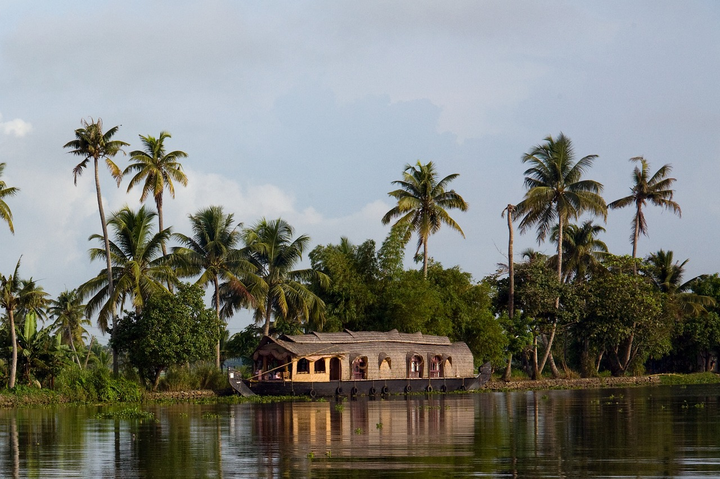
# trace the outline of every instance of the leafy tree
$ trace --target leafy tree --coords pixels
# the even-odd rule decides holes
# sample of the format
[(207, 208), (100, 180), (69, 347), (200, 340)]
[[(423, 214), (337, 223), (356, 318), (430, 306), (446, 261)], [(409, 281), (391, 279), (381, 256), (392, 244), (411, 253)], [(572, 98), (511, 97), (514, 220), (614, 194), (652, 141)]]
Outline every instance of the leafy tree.
[[(596, 181), (584, 179), (583, 175), (598, 155), (587, 155), (576, 162), (572, 144), (569, 138), (561, 133), (557, 138), (547, 137), (544, 143), (536, 146), (523, 156), (522, 161), (531, 165), (525, 172), (525, 185), (528, 190), (524, 198), (516, 207), (517, 213), (522, 219), (519, 226), (521, 233), (532, 227), (537, 225), (537, 239), (539, 243), (543, 241), (551, 230), (557, 224), (558, 238), (565, 238), (564, 230), (570, 220), (576, 219), (585, 212), (606, 217), (607, 209), (605, 202), (600, 195), (604, 186)], [(562, 241), (557, 241), (557, 276), (559, 281), (563, 281), (563, 252)], [(551, 326), (549, 344), (539, 368), (541, 373), (550, 354), (557, 326), (554, 321)], [(557, 376), (557, 371), (553, 369), (553, 374)]]
[(609, 257), (604, 261), (607, 269), (596, 274), (588, 283), (587, 315), (583, 324), (584, 335), (600, 349), (605, 351), (613, 376), (620, 376), (633, 369), (641, 367), (649, 355), (661, 355), (669, 352), (672, 333), (672, 323), (664, 313), (663, 306), (663, 296), (645, 277), (634, 275), (632, 266), (635, 262), (629, 257)]
[[(157, 209), (159, 231), (164, 231), (163, 210), (163, 193), (166, 188), (174, 199), (175, 195), (174, 180), (186, 187), (188, 180), (178, 159), (187, 157), (186, 153), (178, 150), (166, 153), (164, 142), (167, 138), (171, 138), (171, 134), (163, 130), (158, 138), (140, 135), (145, 150), (135, 150), (130, 153), (131, 164), (123, 171), (123, 175), (130, 173), (135, 173), (128, 186), (128, 192), (135, 186), (143, 183), (140, 201), (144, 202), (150, 194), (154, 198)], [(165, 244), (162, 245), (163, 256), (167, 255)]]
[(81, 297), (76, 290), (66, 290), (59, 295), (56, 299), (51, 301), (48, 310), (49, 314), (55, 320), (52, 326), (59, 335), (63, 343), (69, 344), (73, 352), (74, 359), (79, 367), (82, 367), (75, 344), (77, 342), (82, 345), (83, 337), (87, 332), (82, 326), (91, 324), (85, 313), (86, 305), (82, 303)]
[[(111, 175), (116, 180), (119, 187), (122, 176), (120, 168), (111, 160), (118, 152), (123, 152), (122, 147), (130, 145), (112, 138), (118, 131), (118, 126), (113, 127), (103, 133), (103, 122), (99, 117), (96, 122), (91, 117), (90, 121), (81, 120), (82, 128), (75, 129), (75, 139), (65, 144), (63, 148), (69, 148), (72, 154), (83, 157), (82, 161), (73, 169), (74, 181), (77, 185), (77, 180), (87, 166), (89, 161), (93, 159), (94, 169), (96, 194), (102, 229), (102, 236), (104, 244), (106, 263), (106, 272), (109, 295), (112, 296), (114, 285), (112, 275), (111, 255), (109, 239), (101, 192), (99, 173), (99, 160), (103, 158), (110, 171)], [(113, 373), (118, 374), (117, 354), (113, 356)], [(111, 311), (113, 326), (115, 319), (115, 311)]]
[[(233, 298), (243, 304), (256, 305), (255, 295), (245, 286), (244, 279), (253, 275), (256, 269), (246, 258), (243, 252), (236, 247), (240, 244), (241, 235), (234, 225), (234, 214), (224, 214), (222, 207), (212, 206), (189, 216), (193, 233), (192, 237), (177, 233), (174, 236), (183, 246), (174, 248), (173, 262), (180, 275), (187, 276), (200, 275), (195, 284), (203, 286), (211, 283), (214, 288), (214, 302), (217, 322), (221, 326), (221, 281), (225, 281), (232, 290)], [(220, 368), (220, 345), (219, 340), (216, 346), (216, 367)], [(216, 337), (220, 337), (219, 329)]]
[(377, 286), (379, 269), (374, 240), (368, 240), (358, 246), (352, 245), (347, 238), (343, 237), (339, 245), (318, 246), (309, 253), (312, 268), (323, 273), (333, 280), (324, 288), (316, 281), (312, 283), (311, 290), (322, 299), (326, 306), (324, 331), (363, 330), (373, 313), (377, 302)]
[(241, 331), (235, 334), (229, 339), (226, 345), (226, 350), (229, 357), (241, 358), (248, 364), (252, 364), (252, 355), (259, 344), (262, 337), (262, 329), (254, 325), (249, 325)]
[[(4, 200), (4, 198), (16, 195), (19, 191), (19, 189), (15, 187), (9, 187), (4, 181), (0, 179), (0, 218), (7, 223), (11, 232), (14, 233), (13, 216), (10, 208)], [(4, 163), (0, 163), (0, 178), (2, 177), (6, 164)]]
[(0, 275), (0, 306), (5, 310), (8, 321), (12, 350), (12, 355), (8, 386), (10, 388), (15, 388), (18, 356), (18, 345), (16, 331), (16, 314), (25, 316), (28, 312), (36, 313), (41, 309), (45, 307), (47, 302), (47, 293), (32, 280), (22, 280), (19, 276), (20, 259), (12, 275)]
[(300, 261), (310, 239), (305, 234), (293, 239), (294, 228), (282, 219), (269, 221), (263, 218), (252, 227), (244, 229), (242, 233), (246, 253), (250, 261), (256, 267), (260, 294), (256, 305), (255, 318), (257, 322), (264, 322), (264, 334), (269, 336), (271, 318), (297, 319), (300, 325), (305, 321), (319, 330), (323, 327), (325, 303), (307, 287), (310, 282), (315, 281), (325, 288), (329, 283), (328, 276), (311, 268), (307, 269), (293, 269)]
[(394, 225), (409, 225), (408, 236), (412, 231), (418, 235), (418, 242), (416, 256), (423, 247), (423, 277), (427, 279), (428, 257), (428, 240), (430, 235), (436, 233), (443, 223), (465, 236), (460, 226), (449, 216), (447, 209), (459, 209), (466, 212), (468, 206), (462, 197), (453, 190), (446, 190), (449, 183), (460, 175), (452, 174), (438, 181), (438, 175), (432, 162), (423, 165), (419, 160), (416, 165), (406, 165), (403, 174), (403, 180), (392, 182), (401, 188), (387, 193), (397, 200), (397, 205), (387, 212), (382, 219), (382, 224), (387, 224), (395, 218), (399, 218)]
[(141, 312), (129, 312), (119, 324), (117, 333), (112, 340), (118, 349), (127, 352), (130, 363), (137, 368), (142, 378), (155, 390), (158, 385), (161, 373), (170, 366), (211, 358), (214, 347), (219, 338), (219, 324), (213, 311), (204, 307), (202, 290), (196, 286), (181, 285), (175, 294), (167, 292), (153, 295), (149, 298)]
[[(116, 307), (122, 306), (128, 298), (138, 313), (151, 295), (168, 291), (164, 284), (176, 282), (175, 274), (161, 255), (161, 245), (172, 235), (169, 228), (154, 234), (153, 221), (157, 213), (146, 210), (144, 205), (136, 213), (126, 206), (114, 214), (108, 223), (114, 231), (114, 240), (110, 242), (111, 261), (113, 265), (111, 276), (115, 287), (110, 289), (105, 271), (101, 271), (98, 275), (80, 286), (79, 291), (82, 297), (91, 296), (87, 304), (88, 315), (98, 311), (98, 325), (105, 331), (108, 326), (108, 321)], [(89, 251), (91, 259), (105, 258), (105, 249), (94, 248)], [(101, 235), (92, 235), (90, 239), (101, 240)]]
[(647, 235), (647, 225), (643, 210), (644, 206), (649, 202), (654, 205), (659, 206), (672, 211), (681, 217), (681, 207), (673, 200), (674, 192), (671, 188), (676, 179), (668, 176), (672, 169), (670, 164), (664, 165), (650, 177), (649, 164), (643, 157), (634, 157), (629, 160), (641, 164), (635, 167), (632, 174), (633, 182), (630, 195), (611, 202), (608, 207), (616, 209), (634, 205), (636, 210), (632, 223), (631, 241), (633, 246), (632, 255), (633, 260), (637, 257), (637, 244), (640, 233)]

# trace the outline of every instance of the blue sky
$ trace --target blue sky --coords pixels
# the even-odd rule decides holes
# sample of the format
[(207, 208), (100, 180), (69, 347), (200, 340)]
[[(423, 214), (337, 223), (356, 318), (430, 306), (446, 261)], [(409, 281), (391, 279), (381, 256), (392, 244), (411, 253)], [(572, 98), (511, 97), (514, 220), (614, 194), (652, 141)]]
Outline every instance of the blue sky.
[[(188, 188), (178, 187), (176, 200), (166, 199), (166, 224), (188, 233), (187, 215), (212, 204), (220, 204), (246, 224), (281, 215), (316, 244), (337, 243), (342, 235), (357, 243), (369, 238), (381, 242), (389, 230), (379, 220), (392, 204), (387, 194), (407, 163), (434, 160), (441, 174), (460, 173), (453, 186), (470, 204), (469, 212), (453, 214), (467, 236), (444, 230), (430, 240), (430, 255), (448, 267), (457, 264), (480, 280), (506, 259), (507, 227), (500, 214), (506, 204), (520, 202), (524, 193), (522, 155), (547, 136), (563, 132), (573, 140), (577, 156), (600, 155), (588, 176), (605, 184), (605, 197), (609, 202), (629, 193), (632, 156), (644, 155), (654, 169), (671, 162), (683, 219), (657, 209), (646, 210), (650, 235), (639, 240), (640, 255), (666, 248), (687, 263), (688, 275), (720, 272), (720, 261), (714, 246), (718, 221), (720, 94), (720, 7), (714, 2), (619, 2), (394, 1), (340, 2), (127, 1), (28, 2), (0, 0), (0, 162), (7, 163), (4, 180), (22, 191), (8, 201), (15, 215), (15, 236), (0, 226), (0, 272), (10, 272), (22, 254), (21, 274), (36, 278), (53, 296), (94, 276), (103, 266), (88, 260), (89, 236), (100, 231), (90, 171), (73, 187), (72, 169), (78, 161), (62, 149), (84, 117), (102, 117), (106, 126), (121, 125), (117, 138), (140, 148), (138, 135), (173, 133), (167, 147), (187, 151)], [(615, 254), (630, 254), (630, 210), (610, 212), (603, 239)], [(139, 206), (139, 192), (117, 189), (106, 173), (102, 184), (108, 211)], [(531, 246), (551, 254), (552, 244), (537, 245), (533, 231), (518, 238), (516, 252)], [(230, 320), (232, 333), (244, 327), (246, 317)]]

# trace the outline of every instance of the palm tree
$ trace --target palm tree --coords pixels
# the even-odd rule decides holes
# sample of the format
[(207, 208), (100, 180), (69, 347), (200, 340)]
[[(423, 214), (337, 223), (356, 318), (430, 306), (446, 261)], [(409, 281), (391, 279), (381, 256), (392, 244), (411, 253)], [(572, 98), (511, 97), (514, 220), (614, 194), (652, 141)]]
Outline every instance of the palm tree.
[(243, 229), (242, 234), (246, 252), (252, 264), (256, 267), (261, 286), (258, 290), (263, 293), (262, 301), (258, 298), (255, 316), (256, 322), (264, 321), (264, 335), (269, 336), (272, 317), (295, 321), (313, 321), (320, 327), (324, 316), (324, 302), (305, 286), (315, 279), (322, 288), (329, 284), (329, 279), (325, 274), (311, 268), (298, 270), (293, 268), (300, 262), (310, 240), (309, 236), (303, 235), (293, 239), (294, 228), (282, 219), (268, 221), (264, 218), (250, 228)]
[[(154, 294), (168, 291), (164, 285), (178, 282), (168, 263), (161, 254), (161, 245), (171, 237), (170, 228), (154, 234), (153, 221), (157, 213), (146, 210), (144, 206), (136, 213), (126, 206), (113, 214), (108, 224), (114, 231), (114, 241), (110, 242), (112, 270), (110, 276), (103, 270), (95, 277), (80, 286), (79, 291), (81, 297), (92, 296), (87, 303), (86, 311), (90, 315), (99, 310), (98, 325), (103, 330), (107, 329), (109, 319), (118, 306), (122, 306), (126, 299), (130, 299), (132, 305), (138, 313), (148, 298)], [(105, 258), (105, 250), (101, 248), (94, 248), (89, 251), (92, 260)], [(91, 235), (90, 240), (102, 240), (101, 235)], [(111, 277), (115, 287), (110, 289), (107, 277)]]
[[(632, 175), (634, 184), (631, 188), (631, 194), (612, 202), (608, 206), (613, 209), (622, 208), (634, 204), (636, 209), (632, 222), (631, 242), (633, 246), (632, 255), (633, 260), (637, 257), (637, 244), (640, 233), (647, 235), (647, 225), (643, 211), (643, 207), (649, 202), (654, 205), (670, 210), (681, 217), (681, 208), (673, 199), (674, 191), (670, 188), (677, 179), (668, 177), (672, 169), (670, 164), (664, 165), (650, 177), (649, 164), (643, 157), (634, 157), (629, 161), (639, 162), (640, 166), (635, 167)], [(636, 266), (633, 271), (637, 272)]]
[[(73, 169), (74, 183), (77, 184), (77, 180), (87, 166), (90, 159), (93, 160), (94, 168), (96, 193), (102, 229), (102, 236), (105, 250), (108, 290), (112, 291), (114, 287), (112, 275), (111, 256), (107, 224), (104, 211), (99, 176), (99, 159), (104, 159), (112, 177), (116, 180), (119, 187), (122, 176), (121, 170), (111, 159), (119, 152), (124, 152), (121, 148), (130, 144), (111, 138), (118, 132), (119, 126), (111, 127), (107, 132), (103, 132), (103, 123), (99, 117), (96, 122), (91, 117), (89, 122), (81, 119), (82, 128), (75, 130), (75, 139), (65, 144), (64, 148), (71, 149), (70, 153), (85, 158)], [(113, 348), (113, 369), (114, 375), (118, 373), (117, 351)], [(112, 310), (112, 321), (114, 327), (115, 315)]]
[[(135, 150), (130, 153), (131, 164), (123, 171), (123, 176), (132, 172), (136, 173), (128, 185), (128, 192), (135, 186), (144, 181), (140, 201), (144, 202), (151, 193), (156, 203), (158, 215), (159, 231), (164, 230), (163, 211), (163, 193), (166, 188), (174, 199), (175, 195), (174, 180), (187, 187), (187, 178), (178, 159), (187, 157), (186, 153), (182, 151), (165, 152), (164, 140), (171, 137), (170, 132), (162, 131), (158, 138), (140, 135), (145, 150)], [(163, 256), (167, 256), (166, 245), (162, 245)]]
[[(243, 295), (250, 303), (254, 304), (252, 293), (246, 288), (242, 278), (252, 274), (255, 269), (237, 247), (240, 241), (240, 233), (235, 227), (233, 213), (225, 214), (221, 206), (212, 206), (189, 216), (194, 236), (190, 237), (178, 233), (173, 236), (184, 246), (174, 248), (173, 261), (181, 275), (188, 276), (201, 275), (195, 283), (204, 287), (211, 283), (214, 287), (214, 300), (219, 328), (222, 328), (221, 313), (220, 285), (221, 281), (231, 282), (237, 294)], [(216, 355), (216, 366), (220, 368), (220, 344), (218, 341)]]
[(682, 313), (694, 315), (705, 312), (705, 306), (715, 305), (715, 301), (711, 297), (696, 294), (691, 291), (693, 284), (701, 277), (695, 277), (683, 283), (683, 278), (685, 271), (685, 265), (689, 262), (688, 258), (682, 262), (674, 261), (674, 252), (661, 250), (655, 253), (651, 253), (645, 260), (645, 267), (643, 271), (650, 279), (656, 288), (667, 295), (671, 304), (678, 306), (678, 314)]
[(82, 345), (83, 337), (87, 332), (82, 326), (91, 324), (85, 313), (86, 304), (82, 304), (81, 297), (76, 290), (66, 290), (59, 295), (55, 300), (51, 301), (48, 310), (49, 313), (55, 320), (52, 326), (61, 336), (63, 343), (69, 344), (73, 352), (75, 361), (79, 367), (82, 367), (76, 348), (75, 342), (79, 340)]
[[(587, 275), (601, 266), (601, 260), (608, 252), (608, 246), (603, 242), (595, 237), (600, 233), (606, 231), (604, 227), (594, 224), (591, 220), (587, 220), (579, 226), (575, 224), (568, 224), (564, 232), (563, 245), (563, 266), (564, 278), (566, 282), (572, 278), (583, 281)], [(557, 242), (558, 234), (558, 228), (554, 226), (551, 236), (552, 242)], [(552, 259), (557, 262), (557, 257)]]
[(8, 319), (11, 338), (12, 350), (12, 358), (8, 388), (15, 388), (17, 365), (17, 358), (18, 346), (15, 321), (16, 315), (21, 315), (31, 313), (36, 314), (46, 306), (47, 300), (47, 293), (32, 280), (21, 280), (19, 276), (20, 259), (18, 262), (12, 275), (5, 276), (0, 274), (0, 305), (5, 311)]
[[(15, 187), (8, 187), (6, 183), (0, 179), (0, 218), (7, 223), (11, 233), (14, 233), (14, 228), (12, 220), (13, 218), (11, 210), (4, 200), (5, 197), (10, 197), (16, 195), (19, 191), (19, 189)], [(0, 178), (2, 177), (6, 164), (4, 163), (0, 163)]]
[(409, 164), (405, 166), (402, 180), (392, 182), (401, 188), (387, 193), (397, 200), (397, 205), (387, 212), (382, 219), (382, 224), (387, 224), (395, 218), (399, 218), (394, 225), (408, 225), (410, 234), (413, 230), (418, 236), (418, 243), (415, 255), (423, 248), (423, 275), (427, 280), (428, 252), (427, 242), (430, 235), (436, 233), (444, 223), (465, 237), (464, 233), (459, 225), (448, 214), (447, 209), (456, 208), (466, 212), (468, 205), (462, 197), (453, 190), (446, 191), (446, 186), (460, 174), (451, 174), (439, 181), (433, 161), (423, 165), (419, 160), (415, 166)]
[[(536, 146), (523, 156), (522, 161), (531, 165), (525, 172), (525, 185), (528, 190), (524, 198), (517, 206), (517, 214), (523, 217), (519, 225), (521, 233), (533, 226), (537, 226), (537, 239), (540, 244), (551, 230), (557, 224), (558, 238), (564, 238), (564, 230), (570, 219), (576, 219), (585, 212), (597, 215), (607, 216), (607, 206), (600, 194), (603, 188), (602, 184), (592, 180), (583, 179), (583, 175), (598, 155), (588, 155), (575, 162), (571, 140), (561, 132), (557, 138), (547, 137), (543, 143)], [(543, 360), (539, 368), (541, 373), (550, 353), (558, 322), (554, 320)], [(563, 281), (563, 254), (562, 241), (557, 241), (557, 274), (559, 281)]]

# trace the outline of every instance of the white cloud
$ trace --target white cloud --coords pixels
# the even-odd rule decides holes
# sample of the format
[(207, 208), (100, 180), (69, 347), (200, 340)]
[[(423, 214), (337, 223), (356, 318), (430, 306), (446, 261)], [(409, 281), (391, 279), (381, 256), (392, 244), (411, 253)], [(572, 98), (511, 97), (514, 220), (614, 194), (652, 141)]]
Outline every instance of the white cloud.
[(16, 137), (22, 137), (29, 133), (32, 129), (32, 125), (24, 120), (18, 118), (5, 122), (1, 121), (2, 119), (2, 115), (0, 115), (0, 132), (6, 135), (13, 135)]

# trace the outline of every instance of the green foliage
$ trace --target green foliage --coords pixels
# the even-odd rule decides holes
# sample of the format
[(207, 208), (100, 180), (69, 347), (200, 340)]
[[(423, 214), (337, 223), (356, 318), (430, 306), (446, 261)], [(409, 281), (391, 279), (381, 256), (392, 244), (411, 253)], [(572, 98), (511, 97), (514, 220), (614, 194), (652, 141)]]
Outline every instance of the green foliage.
[(122, 378), (113, 379), (108, 368), (98, 368), (90, 370), (82, 370), (76, 367), (68, 367), (61, 372), (56, 381), (56, 391), (74, 401), (85, 402), (139, 402), (143, 394), (137, 384)]
[(146, 384), (152, 381), (156, 387), (161, 372), (171, 365), (193, 362), (212, 357), (218, 338), (218, 324), (214, 312), (204, 307), (202, 291), (199, 287), (182, 285), (176, 294), (158, 294), (151, 297), (140, 314), (128, 313), (118, 325), (113, 341), (119, 350), (127, 352), (128, 360), (138, 371)]
[(664, 385), (678, 385), (701, 384), (716, 384), (720, 383), (720, 376), (710, 372), (703, 372), (705, 373), (686, 374), (688, 375), (676, 374), (666, 374), (660, 375), (660, 382)]
[(156, 419), (154, 413), (147, 411), (143, 411), (136, 407), (131, 408), (126, 408), (114, 411), (100, 412), (96, 414), (96, 419), (113, 419), (136, 420), (148, 420), (153, 421)]
[(258, 345), (262, 337), (262, 330), (256, 326), (252, 325), (249, 325), (240, 332), (233, 335), (227, 342), (225, 346), (226, 357), (231, 358), (240, 358), (248, 363), (252, 363), (251, 356)]

